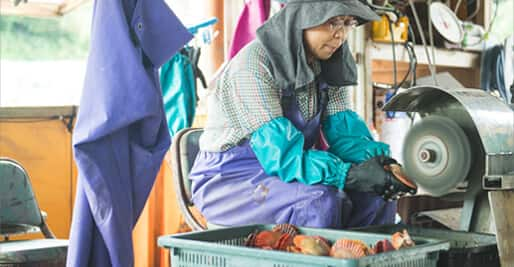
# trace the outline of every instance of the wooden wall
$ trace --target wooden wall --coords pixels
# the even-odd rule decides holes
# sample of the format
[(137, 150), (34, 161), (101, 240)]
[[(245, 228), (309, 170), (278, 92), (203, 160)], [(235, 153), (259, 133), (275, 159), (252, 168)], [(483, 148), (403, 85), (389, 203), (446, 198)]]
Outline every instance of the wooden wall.
[(5, 108), (0, 108), (0, 119), (0, 156), (11, 158), (19, 162), (27, 171), (30, 178), (35, 195), (41, 209), (47, 213), (47, 221), (50, 228), (58, 238), (67, 239), (71, 223), (74, 194), (74, 188), (76, 181), (76, 169), (74, 165), (71, 146), (71, 135), (63, 121), (56, 119), (49, 119), (45, 114), (44, 110), (51, 112), (52, 108), (45, 108), (37, 110), (31, 108), (34, 118), (5, 118), (7, 112)]

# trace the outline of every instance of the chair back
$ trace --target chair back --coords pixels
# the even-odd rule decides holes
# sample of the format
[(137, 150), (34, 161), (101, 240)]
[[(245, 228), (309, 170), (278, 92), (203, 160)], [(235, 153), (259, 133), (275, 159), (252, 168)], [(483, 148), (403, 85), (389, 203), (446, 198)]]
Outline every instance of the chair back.
[(192, 213), (190, 208), (194, 205), (192, 201), (191, 182), (189, 178), (189, 174), (199, 150), (199, 141), (200, 137), (204, 130), (200, 128), (187, 128), (178, 132), (174, 137), (171, 149), (171, 166), (173, 173), (173, 179), (179, 206), (187, 224), (194, 230), (204, 230), (205, 228), (195, 217)]
[(43, 225), (44, 221), (38, 205), (27, 173), (23, 167), (17, 162), (8, 158), (0, 158), (0, 235), (12, 235), (38, 231), (40, 226)]
[[(4, 236), (4, 240), (0, 240), (0, 266), (11, 266), (15, 267), (24, 266), (65, 266), (68, 244), (68, 240), (56, 239), (46, 223), (45, 219), (46, 215), (40, 209), (36, 200), (29, 177), (27, 173), (21, 164), (12, 159), (0, 157), (0, 236)], [(44, 235), (45, 239), (19, 240), (9, 240), (10, 236), (24, 234), (34, 232), (40, 232)]]

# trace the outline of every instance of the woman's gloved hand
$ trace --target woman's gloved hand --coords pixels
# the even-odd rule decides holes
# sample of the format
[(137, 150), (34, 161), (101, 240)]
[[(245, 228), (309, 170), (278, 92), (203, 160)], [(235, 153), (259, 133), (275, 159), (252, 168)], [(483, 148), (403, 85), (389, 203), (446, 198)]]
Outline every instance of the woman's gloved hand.
[[(375, 193), (375, 194), (380, 195), (386, 199), (396, 199), (400, 196), (406, 193), (416, 194), (417, 187), (411, 183), (405, 183), (394, 176), (392, 172), (387, 170), (390, 164), (398, 164), (397, 161), (386, 156), (376, 156), (360, 164), (351, 166), (348, 172), (345, 183), (345, 189), (363, 192)], [(404, 176), (402, 180), (406, 179)]]

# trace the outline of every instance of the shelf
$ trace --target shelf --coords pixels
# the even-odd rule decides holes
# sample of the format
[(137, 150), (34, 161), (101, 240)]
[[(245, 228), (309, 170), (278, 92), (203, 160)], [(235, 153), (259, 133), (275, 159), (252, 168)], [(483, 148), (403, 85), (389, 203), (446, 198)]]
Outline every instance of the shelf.
[[(474, 68), (480, 66), (480, 53), (471, 52), (439, 48), (435, 48), (435, 62), (437, 66), (441, 66), (463, 68)], [(392, 61), (393, 59), (392, 45), (388, 43), (383, 43), (369, 42), (369, 46), (371, 53), (371, 60), (385, 60)], [(396, 45), (395, 44), (396, 58), (398, 62), (409, 62), (408, 53), (401, 43)], [(428, 64), (428, 62), (424, 47), (421, 45), (415, 45), (414, 47), (418, 62), (418, 64)], [(429, 46), (428, 50), (431, 56), (432, 54), (432, 50)]]
[(77, 106), (58, 106), (38, 107), (34, 107), (0, 107), (0, 119), (23, 119), (36, 118), (61, 117), (65, 117), (74, 116), (77, 111)]

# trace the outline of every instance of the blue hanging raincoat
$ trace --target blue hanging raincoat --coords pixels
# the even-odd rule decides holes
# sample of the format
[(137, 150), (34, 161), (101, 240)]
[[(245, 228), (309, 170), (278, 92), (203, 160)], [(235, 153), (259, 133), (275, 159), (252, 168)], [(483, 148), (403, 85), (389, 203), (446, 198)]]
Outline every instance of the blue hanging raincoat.
[(162, 0), (142, 1), (131, 0), (121, 1), (94, 1), (94, 8), (90, 52), (84, 88), (77, 122), (73, 138), (74, 153), (79, 175), (67, 260), (67, 266), (133, 266), (132, 230), (145, 203), (164, 155), (170, 144), (170, 139), (164, 114), (157, 69), (192, 37), (186, 29)]

